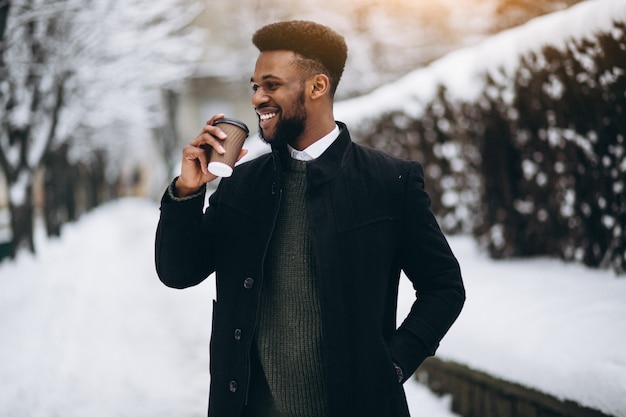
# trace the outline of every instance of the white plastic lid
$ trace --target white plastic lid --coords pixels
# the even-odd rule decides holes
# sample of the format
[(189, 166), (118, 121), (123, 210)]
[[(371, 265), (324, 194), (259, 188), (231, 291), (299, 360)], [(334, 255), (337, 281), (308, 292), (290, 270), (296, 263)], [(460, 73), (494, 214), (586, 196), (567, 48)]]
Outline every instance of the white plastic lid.
[(208, 170), (213, 174), (220, 177), (228, 177), (232, 175), (233, 169), (228, 165), (222, 162), (210, 162), (208, 165)]

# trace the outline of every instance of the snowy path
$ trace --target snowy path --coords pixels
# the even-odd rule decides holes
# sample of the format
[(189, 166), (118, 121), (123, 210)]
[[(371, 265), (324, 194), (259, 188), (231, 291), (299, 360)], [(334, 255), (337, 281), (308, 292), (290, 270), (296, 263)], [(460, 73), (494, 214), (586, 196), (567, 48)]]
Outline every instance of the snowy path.
[[(126, 417), (193, 417), (206, 415), (208, 388), (208, 345), (213, 285), (208, 281), (194, 288), (179, 291), (167, 288), (158, 281), (153, 267), (153, 237), (158, 215), (157, 205), (143, 200), (125, 200), (107, 205), (84, 217), (79, 223), (66, 226), (62, 238), (48, 241), (38, 237), (39, 253), (37, 259), (23, 253), (15, 262), (3, 262), (0, 266), (0, 415), (5, 417)], [(417, 382), (411, 381), (406, 385), (413, 416), (452, 417), (447, 400), (437, 398)]]
[[(129, 199), (110, 204), (84, 217), (78, 224), (67, 225), (62, 238), (48, 241), (38, 237), (40, 252), (37, 258), (24, 253), (14, 262), (0, 263), (0, 416), (15, 417), (126, 417), (193, 417), (206, 415), (208, 376), (208, 346), (213, 285), (211, 279), (194, 288), (178, 291), (163, 286), (157, 279), (153, 264), (153, 238), (159, 211), (153, 202)], [(626, 276), (617, 280), (611, 272), (592, 270), (547, 259), (493, 262), (477, 252), (470, 239), (454, 237), (449, 241), (461, 263), (469, 297), (464, 310), (437, 352), (440, 358), (455, 360), (487, 372), (620, 417), (626, 416)], [(451, 417), (448, 401), (438, 399), (413, 380), (406, 384), (412, 416)], [(405, 315), (413, 298), (407, 279), (402, 282), (399, 317)]]

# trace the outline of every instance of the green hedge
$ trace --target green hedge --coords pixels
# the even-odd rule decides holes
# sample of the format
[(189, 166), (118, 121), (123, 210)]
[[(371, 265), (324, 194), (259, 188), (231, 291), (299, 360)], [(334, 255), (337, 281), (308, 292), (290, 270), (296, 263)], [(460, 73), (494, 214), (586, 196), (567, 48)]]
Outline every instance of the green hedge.
[(494, 258), (547, 255), (580, 262), (593, 267), (611, 268), (619, 274), (626, 270), (626, 24), (615, 21), (612, 28), (583, 40), (568, 40), (563, 48), (545, 47), (540, 51), (522, 56), (513, 77), (500, 70), (484, 75), (484, 90), (477, 100), (469, 102), (448, 99), (444, 85), (418, 119), (401, 112), (383, 114), (370, 130), (356, 133), (361, 142), (399, 156), (423, 162), (434, 209), (447, 233), (472, 233)]

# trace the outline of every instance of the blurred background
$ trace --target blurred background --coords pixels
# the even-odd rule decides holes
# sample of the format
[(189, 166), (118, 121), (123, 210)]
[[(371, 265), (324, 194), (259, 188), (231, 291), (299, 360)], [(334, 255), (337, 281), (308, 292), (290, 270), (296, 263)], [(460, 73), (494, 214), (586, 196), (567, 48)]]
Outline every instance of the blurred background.
[[(626, 416), (626, 328), (624, 324), (626, 285), (626, 0), (315, 0), (0, 0), (0, 392), (0, 416), (112, 415), (195, 416), (205, 413), (209, 301), (215, 294), (203, 284), (182, 296), (160, 287), (152, 265), (152, 246), (160, 195), (177, 172), (182, 149), (214, 113), (224, 113), (251, 126), (250, 158), (268, 150), (257, 138), (249, 81), (257, 54), (249, 39), (260, 26), (283, 19), (305, 19), (327, 24), (345, 36), (350, 53), (337, 95), (336, 118), (347, 123), (355, 141), (423, 164), (431, 206), (461, 263), (469, 291), (467, 308), (440, 348), (442, 358), (458, 364), (433, 362), (424, 365), (433, 391), (456, 392), (451, 407), (462, 416)], [(520, 390), (490, 377), (499, 376), (553, 396), (548, 399), (527, 393), (513, 406), (501, 398)], [(420, 409), (427, 400), (412, 391), (409, 402), (427, 416), (449, 416)]]
[(252, 33), (265, 23), (288, 18), (316, 20), (334, 27), (346, 37), (350, 50), (346, 71), (338, 92), (338, 100), (362, 95), (431, 62), (453, 50), (473, 45), (493, 34), (535, 17), (569, 7), (576, 0), (476, 0), (459, 3), (451, 0), (424, 1), (388, 0), (317, 1), (314, 6), (305, 1), (277, 0), (239, 2), (231, 0), (169, 0), (120, 2), (115, 0), (4, 0), (0, 5), (0, 237), (0, 256), (14, 255), (21, 248), (34, 250), (32, 221), (37, 211), (42, 212), (49, 235), (59, 235), (61, 225), (106, 200), (128, 194), (157, 196), (172, 173), (179, 158), (181, 145), (193, 138), (206, 119), (218, 111), (239, 117), (253, 127), (257, 125), (250, 103), (249, 77), (257, 54), (250, 42)]

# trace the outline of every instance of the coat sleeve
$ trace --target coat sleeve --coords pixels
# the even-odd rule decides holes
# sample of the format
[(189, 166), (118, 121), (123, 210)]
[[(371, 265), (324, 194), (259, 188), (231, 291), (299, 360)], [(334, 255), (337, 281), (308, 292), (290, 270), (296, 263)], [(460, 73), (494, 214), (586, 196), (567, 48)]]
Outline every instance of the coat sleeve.
[(401, 267), (406, 275), (411, 281), (416, 292), (416, 299), (408, 315), (392, 337), (389, 346), (394, 361), (401, 367), (406, 378), (413, 374), (426, 357), (434, 355), (440, 341), (459, 315), (465, 300), (465, 292), (458, 261), (453, 254), (430, 208), (430, 199), (424, 189), (424, 178), (421, 165), (412, 161), (407, 180), (400, 247), (400, 257)]
[(162, 282), (167, 286), (180, 289), (196, 285), (201, 282), (214, 271), (214, 264), (212, 242), (208, 232), (211, 228), (212, 218), (214, 210), (207, 210), (207, 213), (203, 214), (205, 190), (189, 198), (179, 199), (173, 198), (171, 189), (173, 182), (162, 197), (160, 209), (160, 217), (156, 232), (155, 247), (155, 261), (157, 274)]

